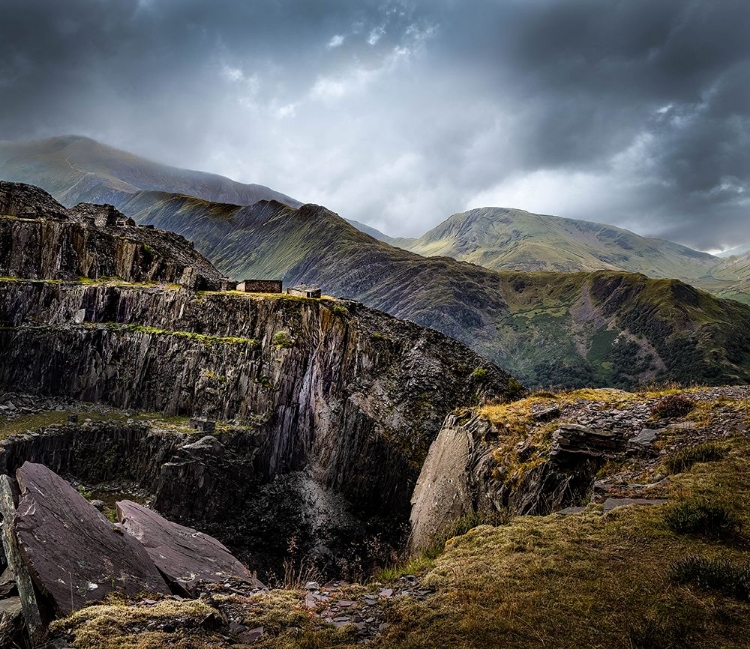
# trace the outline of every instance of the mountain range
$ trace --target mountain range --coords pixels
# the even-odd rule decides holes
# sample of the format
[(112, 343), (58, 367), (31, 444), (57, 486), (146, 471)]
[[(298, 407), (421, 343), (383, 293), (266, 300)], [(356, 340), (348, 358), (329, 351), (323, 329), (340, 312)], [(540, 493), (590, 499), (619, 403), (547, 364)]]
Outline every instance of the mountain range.
[(687, 284), (712, 283), (713, 290), (740, 294), (749, 287), (748, 256), (721, 259), (674, 244), (646, 238), (609, 226), (492, 208), (455, 215), (418, 240), (390, 239), (393, 245), (368, 235), (324, 207), (301, 203), (266, 187), (236, 183), (223, 177), (165, 167), (83, 138), (64, 137), (35, 143), (0, 143), (0, 178), (38, 184), (68, 206), (80, 201), (109, 202), (141, 224), (152, 224), (184, 235), (224, 273), (235, 278), (254, 277), (283, 278), (286, 284), (316, 284), (332, 295), (356, 299), (391, 314), (433, 328), (463, 342), (533, 386), (628, 386), (659, 379), (709, 383), (747, 382), (750, 378), (750, 306), (716, 297)]
[(643, 274), (655, 278), (676, 278), (722, 296), (750, 303), (750, 286), (747, 281), (750, 270), (749, 253), (739, 246), (736, 254), (725, 259), (666, 240), (644, 237), (624, 229), (605, 224), (532, 213), (517, 209), (488, 207), (455, 214), (418, 238), (394, 238), (356, 222), (351, 223), (380, 240), (424, 256), (447, 256), (497, 270), (513, 270), (570, 272), (604, 270), (618, 270)]

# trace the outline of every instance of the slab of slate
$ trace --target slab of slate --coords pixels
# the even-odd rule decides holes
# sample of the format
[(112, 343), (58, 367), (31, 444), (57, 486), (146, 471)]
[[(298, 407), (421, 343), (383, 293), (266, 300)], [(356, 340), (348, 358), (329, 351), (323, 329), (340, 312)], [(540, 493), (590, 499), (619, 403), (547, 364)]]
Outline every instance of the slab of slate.
[(170, 594), (170, 589), (143, 547), (136, 539), (119, 530), (63, 479), (43, 465), (26, 462), (15, 474), (22, 493), (12, 526), (22, 561), (39, 591), (50, 600), (57, 614), (66, 614), (78, 609), (88, 602), (101, 600), (112, 591), (133, 595), (144, 592)]
[(603, 508), (603, 513), (607, 513), (618, 508), (632, 505), (645, 506), (653, 506), (665, 504), (668, 500), (664, 499), (655, 499), (633, 498), (608, 498), (605, 502)]
[(181, 588), (189, 595), (196, 596), (196, 586), (201, 582), (223, 582), (231, 578), (241, 580), (255, 587), (262, 588), (263, 584), (216, 539), (208, 535), (169, 521), (156, 512), (131, 501), (116, 502), (118, 518), (126, 532), (141, 542), (154, 563), (172, 586)]

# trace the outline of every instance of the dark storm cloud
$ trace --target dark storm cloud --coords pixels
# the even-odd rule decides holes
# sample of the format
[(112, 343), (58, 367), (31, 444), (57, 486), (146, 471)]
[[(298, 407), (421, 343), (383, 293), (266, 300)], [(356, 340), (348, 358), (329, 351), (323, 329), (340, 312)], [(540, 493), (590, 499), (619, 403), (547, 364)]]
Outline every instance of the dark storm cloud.
[(397, 234), (417, 234), (455, 211), (479, 205), (503, 205), (619, 224), (643, 233), (664, 235), (705, 249), (750, 240), (747, 222), (750, 186), (750, 4), (743, 0), (483, 0), (365, 1), (257, 0), (253, 2), (179, 0), (5, 0), (0, 7), (5, 49), (0, 64), (0, 137), (17, 138), (76, 132), (174, 164), (211, 170), (243, 180), (264, 183), (302, 199), (324, 203), (345, 215)]

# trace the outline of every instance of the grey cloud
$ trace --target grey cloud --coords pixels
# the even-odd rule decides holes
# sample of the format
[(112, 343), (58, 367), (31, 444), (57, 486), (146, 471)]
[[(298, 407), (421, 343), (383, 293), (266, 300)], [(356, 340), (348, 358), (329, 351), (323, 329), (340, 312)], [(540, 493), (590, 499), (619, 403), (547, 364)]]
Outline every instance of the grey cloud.
[[(750, 5), (744, 0), (503, 0), (397, 0), (352, 2), (348, 0), (214, 0), (6, 0), (0, 8), (5, 53), (0, 63), (0, 139), (79, 133), (173, 164), (218, 172), (246, 181), (263, 183), (304, 200), (321, 202), (348, 217), (386, 229), (391, 234), (415, 235), (482, 198), (492, 202), (517, 201), (513, 206), (620, 224), (646, 234), (664, 235), (701, 248), (719, 247), (750, 239), (746, 198), (750, 189)], [(549, 193), (533, 184), (536, 178), (547, 178)], [(327, 47), (335, 35), (343, 38), (337, 47)]]

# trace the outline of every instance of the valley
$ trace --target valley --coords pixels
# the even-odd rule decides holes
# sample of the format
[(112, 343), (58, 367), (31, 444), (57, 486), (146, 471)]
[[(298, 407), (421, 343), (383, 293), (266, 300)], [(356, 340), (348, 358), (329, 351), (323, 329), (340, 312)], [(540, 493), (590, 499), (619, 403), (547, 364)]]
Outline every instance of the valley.
[[(111, 180), (90, 187), (60, 173), (63, 153), (82, 168), (93, 160), (106, 177), (147, 178), (152, 171), (146, 162), (81, 138), (59, 138), (21, 147), (0, 146), (0, 172), (27, 179), (41, 178), (66, 205), (82, 200), (110, 201), (139, 224), (151, 225), (183, 235), (225, 275), (236, 278), (263, 276), (283, 279), (287, 284), (315, 284), (328, 294), (349, 298), (443, 333), (462, 342), (533, 387), (632, 386), (651, 381), (675, 380), (688, 384), (745, 381), (750, 374), (746, 332), (750, 308), (695, 290), (689, 285), (704, 286), (728, 298), (742, 300), (747, 267), (740, 257), (723, 260), (668, 242), (647, 239), (610, 226), (536, 215), (516, 210), (485, 209), (456, 215), (418, 241), (390, 240), (430, 256), (425, 257), (368, 236), (325, 207), (267, 198), (249, 205), (210, 201), (197, 195), (218, 197), (227, 180), (198, 184), (192, 195), (173, 193), (183, 187), (173, 175), (157, 175), (166, 191), (144, 190), (128, 181), (129, 191), (111, 193)], [(154, 187), (154, 181), (140, 181), (141, 187)]]

